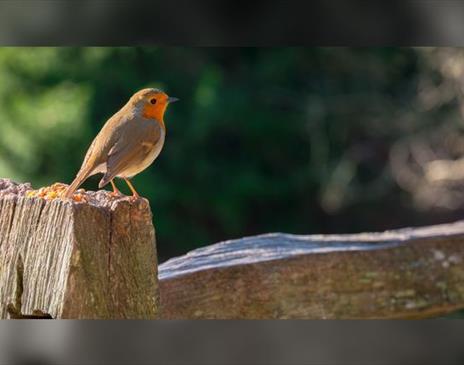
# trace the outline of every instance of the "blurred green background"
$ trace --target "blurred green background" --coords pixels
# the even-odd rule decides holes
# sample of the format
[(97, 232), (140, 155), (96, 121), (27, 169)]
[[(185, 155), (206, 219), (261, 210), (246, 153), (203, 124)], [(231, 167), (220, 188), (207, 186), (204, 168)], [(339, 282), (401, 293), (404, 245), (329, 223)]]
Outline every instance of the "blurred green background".
[[(462, 49), (450, 48), (163, 48), (106, 48), (0, 48), (0, 175), (22, 182), (29, 181), (37, 188), (58, 181), (70, 183), (80, 166), (86, 150), (105, 121), (122, 106), (135, 91), (145, 87), (158, 87), (182, 100), (169, 107), (166, 115), (167, 137), (164, 149), (153, 165), (132, 180), (137, 190), (151, 201), (157, 235), (160, 261), (221, 240), (274, 231), (307, 234), (378, 230), (451, 221), (463, 216), (464, 142), (463, 124), (464, 56)], [(82, 187), (96, 190), (100, 175), (88, 180)], [(129, 195), (126, 184), (117, 181), (118, 186)]]

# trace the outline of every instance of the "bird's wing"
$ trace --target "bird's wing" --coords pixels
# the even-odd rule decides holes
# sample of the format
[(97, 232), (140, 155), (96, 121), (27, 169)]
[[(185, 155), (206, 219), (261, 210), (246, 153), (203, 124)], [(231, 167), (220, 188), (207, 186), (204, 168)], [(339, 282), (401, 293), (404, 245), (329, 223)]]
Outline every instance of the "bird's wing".
[(84, 158), (80, 171), (88, 171), (89, 176), (96, 173), (101, 172), (98, 168), (106, 161), (109, 151), (116, 143), (121, 130), (123, 129), (125, 124), (132, 122), (133, 114), (123, 113), (123, 108), (118, 113), (114, 114), (104, 125), (92, 142)]
[(97, 139), (94, 139), (91, 144), (89, 148), (88, 149), (82, 164), (81, 169), (81, 170), (87, 166), (88, 166), (89, 160), (92, 156), (95, 148), (96, 140)]
[[(161, 128), (156, 124), (151, 122), (143, 127), (139, 125), (137, 128), (130, 126), (130, 133), (121, 133), (115, 143), (111, 148), (108, 154), (106, 165), (106, 173), (99, 185), (100, 187), (105, 185), (115, 177), (124, 171), (133, 164), (142, 160), (150, 153), (151, 149), (150, 145), (155, 144), (158, 142), (161, 136)], [(136, 123), (139, 121), (133, 121)]]
[(92, 142), (86, 154), (80, 169), (73, 181), (66, 191), (65, 196), (70, 198), (74, 192), (88, 177), (97, 173), (105, 171), (108, 152), (115, 144), (119, 137), (122, 133), (125, 125), (133, 121), (134, 117), (135, 117), (133, 113), (129, 113), (123, 108), (112, 116), (105, 124)]

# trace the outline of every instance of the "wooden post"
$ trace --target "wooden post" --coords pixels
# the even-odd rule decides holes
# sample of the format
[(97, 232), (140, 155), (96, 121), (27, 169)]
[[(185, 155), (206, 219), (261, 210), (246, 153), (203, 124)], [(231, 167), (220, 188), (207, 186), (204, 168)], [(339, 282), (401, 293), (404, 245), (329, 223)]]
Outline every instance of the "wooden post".
[(302, 236), (276, 233), (244, 238), (220, 243), (195, 250), (184, 256), (172, 259), (159, 266), (161, 303), (159, 316), (164, 319), (305, 319), (421, 318), (442, 315), (464, 307), (464, 221), (452, 224), (385, 232), (344, 235), (324, 235)]
[(24, 193), (31, 188), (29, 184), (18, 184), (6, 179), (0, 179), (0, 318), (100, 318), (104, 319), (131, 318), (157, 318), (159, 297), (157, 275), (157, 261), (154, 231), (150, 208), (146, 199), (131, 203), (128, 197), (111, 197), (107, 191), (85, 192), (85, 202), (57, 199), (27, 198)]

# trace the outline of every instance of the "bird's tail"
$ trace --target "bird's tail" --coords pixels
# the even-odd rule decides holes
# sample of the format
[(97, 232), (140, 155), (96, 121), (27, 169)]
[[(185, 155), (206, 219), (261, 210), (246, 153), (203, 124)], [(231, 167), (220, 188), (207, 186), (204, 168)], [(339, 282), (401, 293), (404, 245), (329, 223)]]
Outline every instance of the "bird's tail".
[(81, 184), (89, 177), (90, 171), (89, 169), (85, 169), (80, 171), (79, 172), (69, 187), (65, 191), (63, 196), (66, 198), (71, 198), (74, 193)]
[(106, 185), (112, 180), (114, 179), (114, 175), (110, 173), (107, 171), (104, 175), (100, 181), (98, 186), (99, 188), (103, 188)]

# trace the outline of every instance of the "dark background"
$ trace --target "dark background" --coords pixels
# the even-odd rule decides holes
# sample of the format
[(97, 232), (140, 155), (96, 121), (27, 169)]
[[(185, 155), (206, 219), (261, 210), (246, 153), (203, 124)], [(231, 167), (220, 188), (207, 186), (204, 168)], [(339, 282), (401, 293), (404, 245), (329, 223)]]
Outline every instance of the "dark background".
[[(105, 121), (123, 105), (134, 92), (144, 87), (159, 87), (182, 100), (169, 107), (166, 115), (167, 137), (164, 149), (153, 165), (133, 179), (137, 190), (151, 201), (161, 260), (222, 240), (275, 231), (303, 234), (357, 232), (448, 222), (463, 216), (464, 142), (463, 124), (464, 54), (461, 48), (316, 48), (309, 47), (263, 48), (108, 47), (66, 48), (0, 48), (0, 175), (20, 181), (29, 181), (37, 188), (58, 181), (70, 183), (79, 168), (86, 150)], [(100, 176), (95, 176), (82, 186), (87, 189), (96, 190)], [(117, 183), (126, 194), (130, 193), (123, 181)]]

